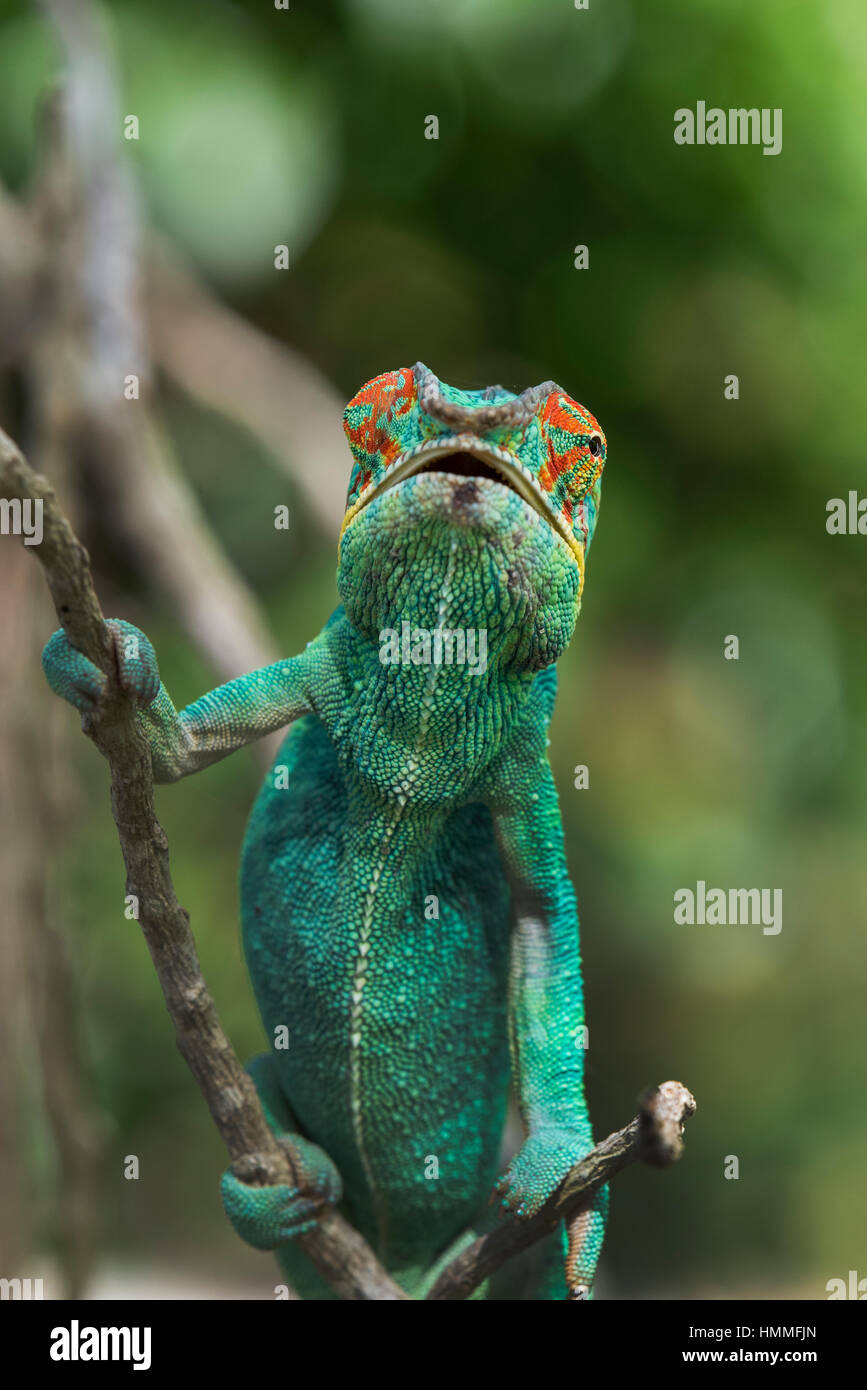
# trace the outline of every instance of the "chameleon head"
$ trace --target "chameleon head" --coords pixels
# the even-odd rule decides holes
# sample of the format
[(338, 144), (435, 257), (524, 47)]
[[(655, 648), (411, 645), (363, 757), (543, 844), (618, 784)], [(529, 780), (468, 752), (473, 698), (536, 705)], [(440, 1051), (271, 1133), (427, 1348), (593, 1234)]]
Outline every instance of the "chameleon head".
[(580, 607), (586, 556), (596, 523), (606, 451), (605, 437), (595, 418), (551, 380), (516, 394), (497, 386), (471, 392), (447, 386), (421, 363), (378, 376), (361, 388), (345, 409), (344, 426), (354, 460), (341, 535), (338, 584), (345, 607), (357, 623), (372, 630), (400, 608), (400, 591), (424, 576), (435, 588), (446, 563), (477, 573), (475, 609), (482, 605), (481, 578), (488, 591), (487, 611), (530, 631), (530, 644), (511, 643), (512, 653), (524, 649), (522, 664), (537, 667), (555, 661), (571, 636)]

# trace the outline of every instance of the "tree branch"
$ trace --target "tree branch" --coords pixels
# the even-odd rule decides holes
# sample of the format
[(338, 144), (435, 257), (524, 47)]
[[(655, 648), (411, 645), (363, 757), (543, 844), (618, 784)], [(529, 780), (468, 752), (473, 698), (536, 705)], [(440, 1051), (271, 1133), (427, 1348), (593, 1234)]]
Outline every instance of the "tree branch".
[[(253, 1185), (297, 1183), (289, 1158), (267, 1124), (251, 1078), (241, 1066), (223, 1029), (201, 971), (187, 913), (178, 902), (170, 874), (167, 838), (155, 815), (150, 753), (134, 707), (119, 687), (114, 651), (92, 581), (87, 553), (68, 524), (47, 481), (31, 470), (12, 441), (0, 429), (0, 495), (10, 499), (42, 501), (43, 539), (35, 549), (43, 566), (56, 611), (71, 643), (105, 672), (109, 688), (97, 714), (83, 718), (82, 727), (108, 760), (111, 776), (111, 802), (127, 872), (125, 891), (139, 899), (139, 921), (175, 1028), (177, 1044), (197, 1082), (228, 1151), (233, 1170), (240, 1179)], [(298, 1240), (302, 1250), (342, 1299), (394, 1300), (407, 1297), (382, 1268), (362, 1237), (335, 1211), (326, 1212), (316, 1230)]]
[(690, 1092), (678, 1082), (670, 1081), (641, 1097), (639, 1115), (625, 1128), (610, 1135), (573, 1168), (546, 1204), (535, 1216), (528, 1218), (510, 1217), (490, 1233), (480, 1237), (446, 1267), (426, 1297), (433, 1301), (466, 1299), (479, 1284), (509, 1260), (554, 1230), (558, 1224), (573, 1217), (595, 1191), (630, 1163), (640, 1160), (658, 1166), (666, 1166), (680, 1157), (684, 1122), (695, 1113), (696, 1103)]
[(272, 338), (214, 297), (175, 248), (151, 233), (146, 270), (147, 293), (145, 303), (154, 355), (158, 363), (188, 395), (208, 408), (234, 420), (257, 439), (301, 493), (323, 534), (332, 538), (338, 531), (345, 510), (347, 449), (341, 421), (345, 401), (334, 385), (302, 354)]

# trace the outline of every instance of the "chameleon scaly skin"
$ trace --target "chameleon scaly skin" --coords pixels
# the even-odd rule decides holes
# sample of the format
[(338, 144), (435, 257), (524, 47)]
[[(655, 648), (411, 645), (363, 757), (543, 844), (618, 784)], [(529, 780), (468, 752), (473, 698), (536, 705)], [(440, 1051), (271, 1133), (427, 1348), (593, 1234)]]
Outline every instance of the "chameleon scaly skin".
[[(250, 816), (240, 874), (245, 953), (266, 1032), (288, 1027), (289, 1043), (250, 1066), (269, 1121), (299, 1161), (300, 1187), (248, 1188), (227, 1172), (223, 1202), (236, 1229), (256, 1248), (277, 1248), (281, 1265), (305, 1297), (329, 1294), (291, 1240), (336, 1201), (408, 1292), (421, 1297), (447, 1256), (496, 1218), (487, 1203), (495, 1180), (510, 1076), (516, 1088), (527, 1138), (497, 1185), (501, 1202), (519, 1215), (535, 1213), (593, 1141), (583, 1093), (583, 999), (575, 896), (568, 876), (558, 802), (545, 747), (556, 687), (555, 663), (574, 631), (600, 496), (606, 443), (595, 418), (551, 381), (517, 396), (496, 386), (479, 392), (450, 389), (420, 364), (376, 377), (348, 404), (344, 422), (354, 461), (339, 554), (340, 607), (304, 653), (224, 685), (178, 713), (158, 679), (154, 654), (145, 636), (124, 622), (112, 622), (121, 680), (138, 698), (158, 781), (173, 781), (272, 731), (293, 723)], [(563, 1234), (503, 1268), (481, 1296), (550, 1299), (588, 1296), (602, 1240), (607, 1192), (602, 1191)], [(52, 688), (83, 710), (99, 699), (102, 677), (58, 632), (47, 644), (43, 662)], [(467, 635), (466, 661), (451, 636)]]

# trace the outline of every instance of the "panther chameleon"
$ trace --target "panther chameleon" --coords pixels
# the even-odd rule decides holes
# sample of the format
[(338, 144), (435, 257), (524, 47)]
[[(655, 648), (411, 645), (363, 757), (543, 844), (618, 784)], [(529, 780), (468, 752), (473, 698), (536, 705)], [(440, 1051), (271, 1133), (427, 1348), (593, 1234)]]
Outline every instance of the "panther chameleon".
[[(337, 1203), (411, 1297), (422, 1298), (448, 1260), (498, 1218), (490, 1193), (519, 1217), (535, 1213), (593, 1143), (584, 1094), (584, 1008), (577, 911), (547, 748), (558, 660), (574, 632), (599, 504), (607, 442), (595, 418), (551, 380), (517, 394), (496, 386), (479, 391), (450, 388), (420, 363), (373, 378), (349, 403), (343, 420), (354, 461), (340, 540), (337, 584), (341, 604), (303, 653), (231, 681), (176, 712), (147, 637), (129, 623), (110, 619), (122, 684), (138, 701), (158, 783), (177, 780), (276, 730), (291, 726), (251, 813), (242, 853), (241, 902), (245, 954), (265, 1030), (272, 1041), (287, 1028), (289, 1047), (275, 1047), (249, 1064), (269, 1122), (291, 1150), (300, 1185), (254, 1188), (224, 1174), (223, 1206), (238, 1233), (255, 1248), (276, 1250), (283, 1271), (304, 1298), (328, 1298), (330, 1292), (292, 1239), (311, 1228), (328, 1203)], [(573, 1221), (489, 1278), (477, 1297), (578, 1300), (590, 1296), (604, 1229), (608, 1190), (602, 1187)], [(42, 658), (52, 688), (83, 712), (95, 708), (106, 678), (57, 631)], [(525, 1140), (495, 1187), (511, 1082), (517, 1095)], [(483, 637), (485, 660), (462, 661), (464, 633)]]

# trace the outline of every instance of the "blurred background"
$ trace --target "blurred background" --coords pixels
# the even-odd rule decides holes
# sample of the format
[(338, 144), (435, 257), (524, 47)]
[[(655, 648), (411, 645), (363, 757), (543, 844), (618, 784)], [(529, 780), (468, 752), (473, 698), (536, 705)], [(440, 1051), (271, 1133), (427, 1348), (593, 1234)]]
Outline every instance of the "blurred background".
[[(581, 913), (590, 1031), (588, 1094), (598, 1137), (627, 1123), (643, 1086), (676, 1077), (698, 1096), (683, 1162), (666, 1174), (633, 1167), (615, 1181), (599, 1298), (823, 1298), (829, 1278), (867, 1277), (867, 1061), (865, 1057), (867, 756), (864, 537), (826, 534), (826, 502), (866, 488), (863, 409), (867, 288), (867, 12), (859, 1), (595, 0), (582, 12), (565, 0), (348, 0), (314, 5), (166, 0), (0, 4), (0, 421), (51, 479), (90, 550), (104, 609), (146, 629), (178, 707), (225, 679), (303, 647), (334, 608), (336, 540), (350, 462), (339, 423), (344, 401), (370, 376), (421, 359), (450, 384), (522, 388), (552, 376), (599, 417), (610, 441), (601, 512), (577, 635), (563, 662), (551, 749)], [(15, 540), (0, 543), (0, 1274), (45, 1277), (47, 1296), (272, 1296), (276, 1266), (239, 1243), (219, 1208), (223, 1148), (179, 1054), (139, 929), (124, 917), (124, 881), (103, 763), (42, 679), (38, 653), (55, 624), (38, 567)], [(263, 770), (260, 748), (156, 793), (175, 876), (223, 1022), (243, 1059), (265, 1045), (240, 949), (236, 879), (242, 831)], [(783, 108), (783, 153), (766, 158), (759, 147), (677, 147), (672, 113), (697, 104)], [(710, 886), (783, 889), (783, 928), (675, 926), (672, 895), (702, 879)], [(589, 766), (589, 789), (573, 788), (575, 765)], [(125, 1156), (139, 1157), (139, 1180), (123, 1179)], [(273, 527), (277, 505), (290, 507), (290, 530)], [(727, 636), (739, 637), (739, 661), (722, 655)], [(727, 375), (739, 376), (739, 399), (724, 399)], [(589, 269), (574, 268), (577, 245), (589, 247)]]

